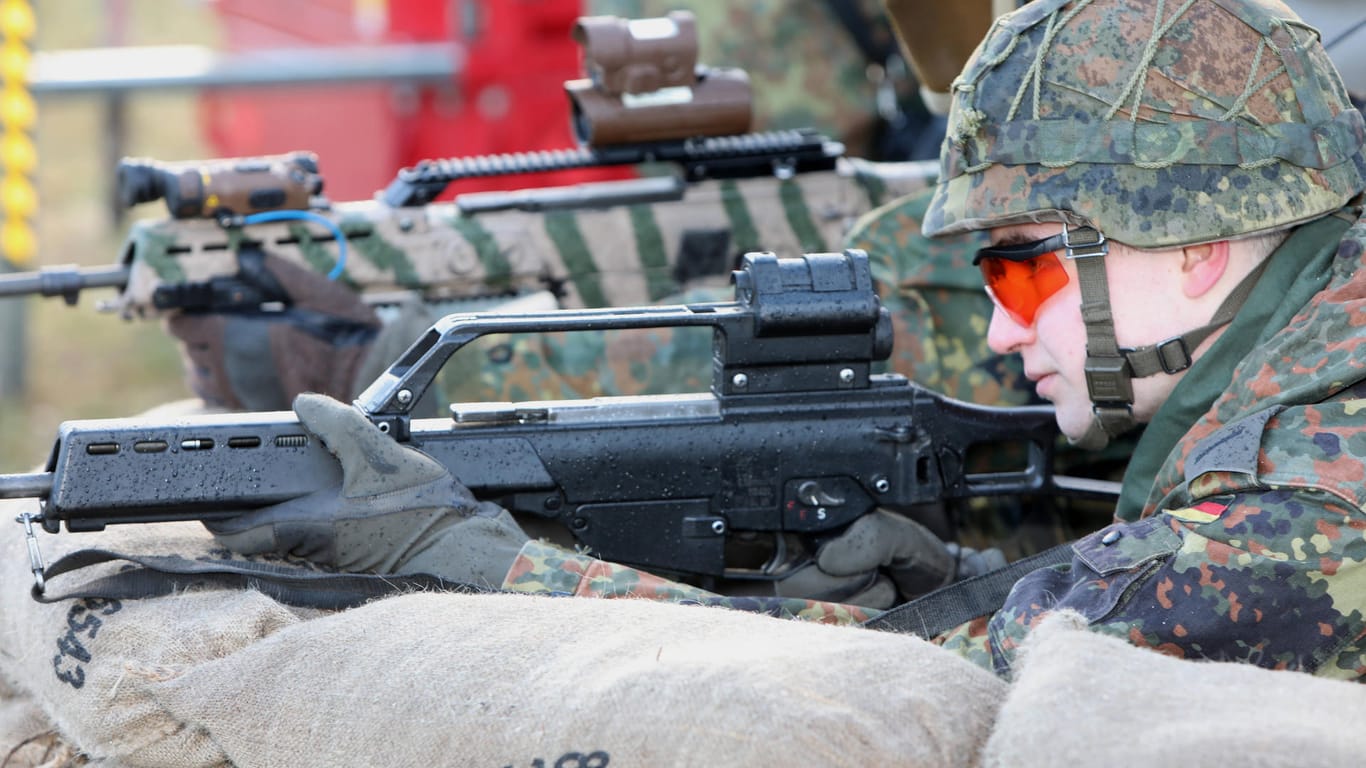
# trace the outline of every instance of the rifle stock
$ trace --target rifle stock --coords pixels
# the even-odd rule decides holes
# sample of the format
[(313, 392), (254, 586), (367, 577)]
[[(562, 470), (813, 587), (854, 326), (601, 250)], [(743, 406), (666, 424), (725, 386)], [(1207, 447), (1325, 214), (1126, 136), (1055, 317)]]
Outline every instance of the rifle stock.
[[(971, 496), (1054, 492), (1050, 461), (1057, 432), (1051, 407), (999, 408), (969, 405), (929, 391), (896, 374), (871, 374), (872, 365), (891, 353), (890, 322), (874, 291), (865, 253), (849, 251), (780, 260), (772, 254), (748, 254), (736, 275), (737, 301), (697, 305), (566, 311), (521, 315), (450, 315), (435, 325), (360, 396), (354, 404), (382, 431), (440, 460), (478, 497), (555, 523), (602, 558), (692, 576), (778, 578), (780, 562), (743, 575), (727, 563), (726, 543), (732, 535), (826, 535), (880, 506), (910, 513), (921, 503)], [(45, 473), (0, 477), (0, 497), (41, 497), (41, 514), (30, 518), (49, 532), (97, 530), (112, 524), (219, 519), (330, 487), (341, 479), (338, 463), (289, 411), (193, 417), (154, 422), (137, 418), (63, 423)], [(713, 383), (709, 393), (546, 402), (458, 404), (449, 419), (413, 419), (409, 413), (452, 352), (488, 333), (708, 325), (714, 334)], [(973, 475), (966, 459), (975, 444), (1023, 445), (1025, 462), (1018, 470)]]

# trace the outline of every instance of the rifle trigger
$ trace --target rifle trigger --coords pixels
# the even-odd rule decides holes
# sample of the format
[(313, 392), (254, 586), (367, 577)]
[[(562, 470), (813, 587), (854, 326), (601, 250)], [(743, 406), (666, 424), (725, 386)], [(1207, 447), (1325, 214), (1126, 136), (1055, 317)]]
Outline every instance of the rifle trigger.
[(33, 528), (34, 517), (31, 513), (25, 512), (18, 516), (17, 521), (23, 525), (25, 530), (25, 537), (28, 548), (31, 569), (34, 577), (35, 585), (35, 593), (41, 595), (45, 587), (44, 573), (45, 568), (39, 547), (38, 541)]

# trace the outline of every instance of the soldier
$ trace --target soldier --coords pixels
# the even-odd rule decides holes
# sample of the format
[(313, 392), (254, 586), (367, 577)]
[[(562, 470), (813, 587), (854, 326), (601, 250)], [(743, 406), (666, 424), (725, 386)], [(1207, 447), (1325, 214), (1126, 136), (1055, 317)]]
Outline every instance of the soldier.
[[(1114, 524), (1075, 543), (1070, 563), (1037, 570), (1020, 579), (1000, 609), (947, 633), (943, 644), (1005, 675), (1022, 638), (1047, 612), (1077, 609), (1095, 630), (1180, 657), (1247, 662), (1349, 679), (1362, 678), (1363, 592), (1366, 454), (1357, 424), (1366, 378), (1353, 351), (1363, 339), (1366, 224), (1360, 221), (1366, 132), (1315, 32), (1277, 0), (1188, 0), (1174, 6), (1128, 0), (1039, 0), (997, 22), (956, 84), (941, 178), (925, 221), (932, 236), (986, 230), (991, 240), (976, 256), (995, 304), (988, 339), (995, 351), (1021, 355), (1026, 375), (1057, 408), (1060, 428), (1075, 442), (1096, 447), (1144, 421), (1149, 424), (1129, 469)], [(453, 494), (416, 511), (423, 524), (413, 529), (414, 506), (347, 503), (346, 537), (331, 536), (334, 509), (265, 510), (218, 528), (221, 538), (239, 549), (297, 551), (302, 538), (281, 523), (302, 523), (336, 565), (365, 560), (517, 589), (599, 595), (686, 592), (648, 575), (528, 541), (502, 511), (477, 504), (413, 451), (400, 488), (453, 488)], [(324, 398), (299, 401), (300, 417), (352, 466), (368, 451), (389, 449), (372, 428)], [(884, 534), (878, 513), (857, 522), (822, 566), (848, 565), (849, 553), (876, 549), (893, 578), (914, 581), (918, 564), (902, 560), (910, 538)], [(398, 525), (411, 533), (377, 559), (372, 538), (356, 539), (355, 530), (386, 531)], [(801, 612), (832, 618), (840, 607), (807, 603)]]
[(1036, 1), (997, 24), (957, 82), (941, 178), (924, 227), (931, 236), (987, 229), (993, 243), (976, 256), (996, 305), (987, 340), (996, 352), (1020, 354), (1038, 393), (1055, 402), (1060, 427), (1077, 444), (1100, 445), (1140, 423), (1148, 424), (1127, 471), (1115, 524), (1076, 543), (1071, 566), (1038, 571), (1021, 580), (1000, 612), (954, 633), (947, 643), (1006, 673), (1021, 638), (1047, 611), (1075, 607), (1100, 631), (1186, 658), (1244, 661), (1344, 678), (1361, 678), (1361, 542), (1363, 453), (1352, 415), (1366, 386), (1361, 365), (1350, 352), (1361, 337), (1363, 138), (1363, 123), (1315, 32), (1278, 1), (1164, 3)]
[[(265, 266), (296, 300), (291, 311), (269, 315), (268, 322), (226, 314), (183, 314), (170, 318), (170, 329), (183, 341), (193, 388), (211, 403), (262, 410), (285, 408), (297, 392), (316, 391), (345, 396), (366, 386), (443, 312), (414, 302), (376, 334), (373, 313), (339, 286), (308, 277), (307, 271), (269, 258)], [(884, 303), (892, 310), (898, 342), (888, 368), (960, 399), (1003, 406), (1038, 402), (1015, 358), (991, 353), (984, 337), (991, 306), (970, 258), (982, 239), (974, 234), (940, 241), (927, 241), (918, 229), (930, 196), (926, 193), (904, 197), (861, 218), (843, 244), (869, 251)], [(482, 339), (449, 366), (457, 374), (442, 376), (442, 393), (450, 402), (513, 401), (704, 390), (712, 352), (707, 329), (661, 329), (600, 334), (542, 334)], [(1027, 555), (1105, 524), (1109, 509), (1080, 504), (998, 501), (957, 505), (925, 520), (939, 537), (959, 538), (976, 549), (988, 549), (989, 562), (971, 556), (964, 565), (936, 556), (936, 560), (960, 575)], [(916, 594), (891, 589), (884, 579), (877, 595), (798, 580), (780, 586), (779, 592), (886, 607)], [(668, 304), (727, 299), (729, 288), (651, 297)], [(740, 59), (767, 78), (778, 74), (763, 61), (792, 54), (786, 49), (747, 54)], [(1110, 464), (1065, 453), (1061, 457), (1068, 472), (1096, 474)], [(802, 244), (806, 250), (826, 250), (840, 245), (832, 239)], [(937, 537), (917, 530), (917, 541), (939, 551)], [(783, 230), (770, 224), (763, 240), (745, 245), (774, 247), (771, 233)], [(829, 13), (821, 4), (794, 4), (803, 13)], [(1128, 442), (1112, 448), (1107, 460), (1127, 457)], [(750, 202), (754, 211), (765, 208), (762, 193)], [(320, 310), (330, 318), (325, 325), (310, 320)], [(257, 360), (274, 360), (274, 378)], [(785, 90), (776, 84), (759, 89), (760, 94)], [(794, 119), (788, 111), (777, 110), (780, 123)], [(155, 246), (165, 239), (148, 236), (139, 239)], [(716, 37), (714, 19), (702, 23)], [(902, 525), (903, 520), (887, 517), (888, 525)], [(853, 581), (870, 583), (862, 572)], [(608, 277), (624, 283), (624, 274)], [(708, 208), (697, 199), (697, 212)]]

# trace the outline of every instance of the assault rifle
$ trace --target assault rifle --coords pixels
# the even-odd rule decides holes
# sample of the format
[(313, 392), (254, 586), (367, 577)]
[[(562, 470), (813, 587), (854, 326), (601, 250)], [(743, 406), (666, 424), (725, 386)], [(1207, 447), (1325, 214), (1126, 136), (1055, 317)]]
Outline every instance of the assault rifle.
[[(698, 279), (724, 279), (743, 253), (762, 249), (788, 256), (837, 248), (853, 219), (888, 200), (926, 187), (938, 173), (935, 162), (875, 163), (844, 157), (843, 145), (809, 129), (751, 133), (753, 95), (744, 71), (699, 66), (694, 18), (684, 11), (663, 18), (629, 21), (615, 17), (581, 17), (573, 34), (583, 46), (586, 77), (564, 83), (578, 146), (556, 151), (431, 160), (403, 170), (374, 200), (331, 203), (324, 198), (317, 160), (310, 153), (167, 164), (148, 159), (125, 159), (118, 168), (121, 196), (127, 205), (164, 199), (172, 218), (133, 223), (118, 264), (99, 268), (51, 267), (40, 272), (0, 276), (0, 297), (37, 294), (75, 303), (86, 288), (117, 288), (119, 297), (100, 306), (128, 318), (153, 318), (168, 312), (235, 312), (289, 304), (291, 297), (264, 292), (237, 261), (243, 250), (262, 250), (343, 282), (374, 303), (388, 303), (398, 294), (418, 293), (427, 301), (485, 302), (549, 289), (563, 308), (644, 304), (692, 286)], [(460, 195), (450, 204), (432, 201), (458, 179), (649, 162), (664, 163), (678, 173), (624, 180)]]
[[(931, 392), (896, 374), (871, 374), (871, 364), (890, 355), (891, 323), (874, 290), (866, 254), (854, 250), (788, 259), (750, 253), (734, 276), (735, 302), (619, 309), (575, 310), (523, 315), (450, 315), (433, 326), (354, 402), (381, 431), (436, 458), (481, 499), (496, 501), (515, 513), (550, 520), (602, 558), (693, 577), (780, 578), (790, 566), (784, 535), (805, 537), (829, 534), (879, 506), (913, 513), (918, 504), (961, 497), (1086, 491), (1106, 494), (1113, 489), (1052, 476), (1050, 459), (1057, 434), (1051, 407), (996, 408), (971, 405)], [(302, 428), (293, 412), (264, 412), (149, 421), (141, 418), (65, 422), (44, 472), (0, 477), (0, 498), (41, 498), (39, 513), (20, 518), (34, 537), (33, 522), (50, 532), (98, 530), (113, 524), (219, 519), (330, 487), (341, 480), (337, 460)], [(415, 419), (409, 413), (452, 353), (485, 333), (578, 330), (704, 325), (714, 330), (711, 392), (566, 401), (452, 405), (449, 419)], [(970, 451), (978, 444), (1022, 446), (1023, 466), (1006, 472), (970, 472)], [(727, 545), (736, 536), (772, 538), (771, 558), (762, 567), (741, 572), (728, 564)], [(34, 572), (43, 572), (33, 537)]]
[(877, 163), (842, 157), (833, 171), (801, 173), (785, 181), (772, 176), (684, 183), (672, 176), (460, 195), (453, 202), (394, 208), (378, 200), (345, 202), (305, 212), (275, 211), (270, 219), (242, 219), (171, 218), (133, 222), (117, 263), (106, 267), (54, 266), (35, 272), (0, 275), (0, 297), (30, 295), (61, 298), (74, 306), (85, 289), (115, 288), (118, 296), (97, 306), (128, 319), (153, 319), (171, 311), (220, 312), (255, 310), (264, 302), (289, 303), (289, 296), (262, 296), (248, 290), (238, 254), (257, 249), (338, 279), (372, 303), (386, 303), (399, 293), (416, 294), (429, 301), (478, 301), (550, 289), (565, 308), (642, 304), (677, 292), (699, 280), (717, 279), (733, 267), (738, 253), (763, 248), (787, 256), (838, 247), (850, 222), (883, 202), (926, 187), (938, 170), (927, 163)]

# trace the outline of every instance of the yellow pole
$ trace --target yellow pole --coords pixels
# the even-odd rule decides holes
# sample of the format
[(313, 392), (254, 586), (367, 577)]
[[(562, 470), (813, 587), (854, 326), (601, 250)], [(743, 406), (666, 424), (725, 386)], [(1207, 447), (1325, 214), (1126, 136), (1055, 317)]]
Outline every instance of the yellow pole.
[[(31, 135), (37, 120), (35, 102), (27, 84), (36, 22), (32, 6), (28, 0), (0, 0), (0, 272), (32, 269), (37, 247), (33, 224), (37, 208), (37, 195), (32, 181), (38, 158)], [(26, 299), (0, 300), (0, 398), (18, 396), (24, 388), (24, 366), (26, 353), (25, 320)]]

